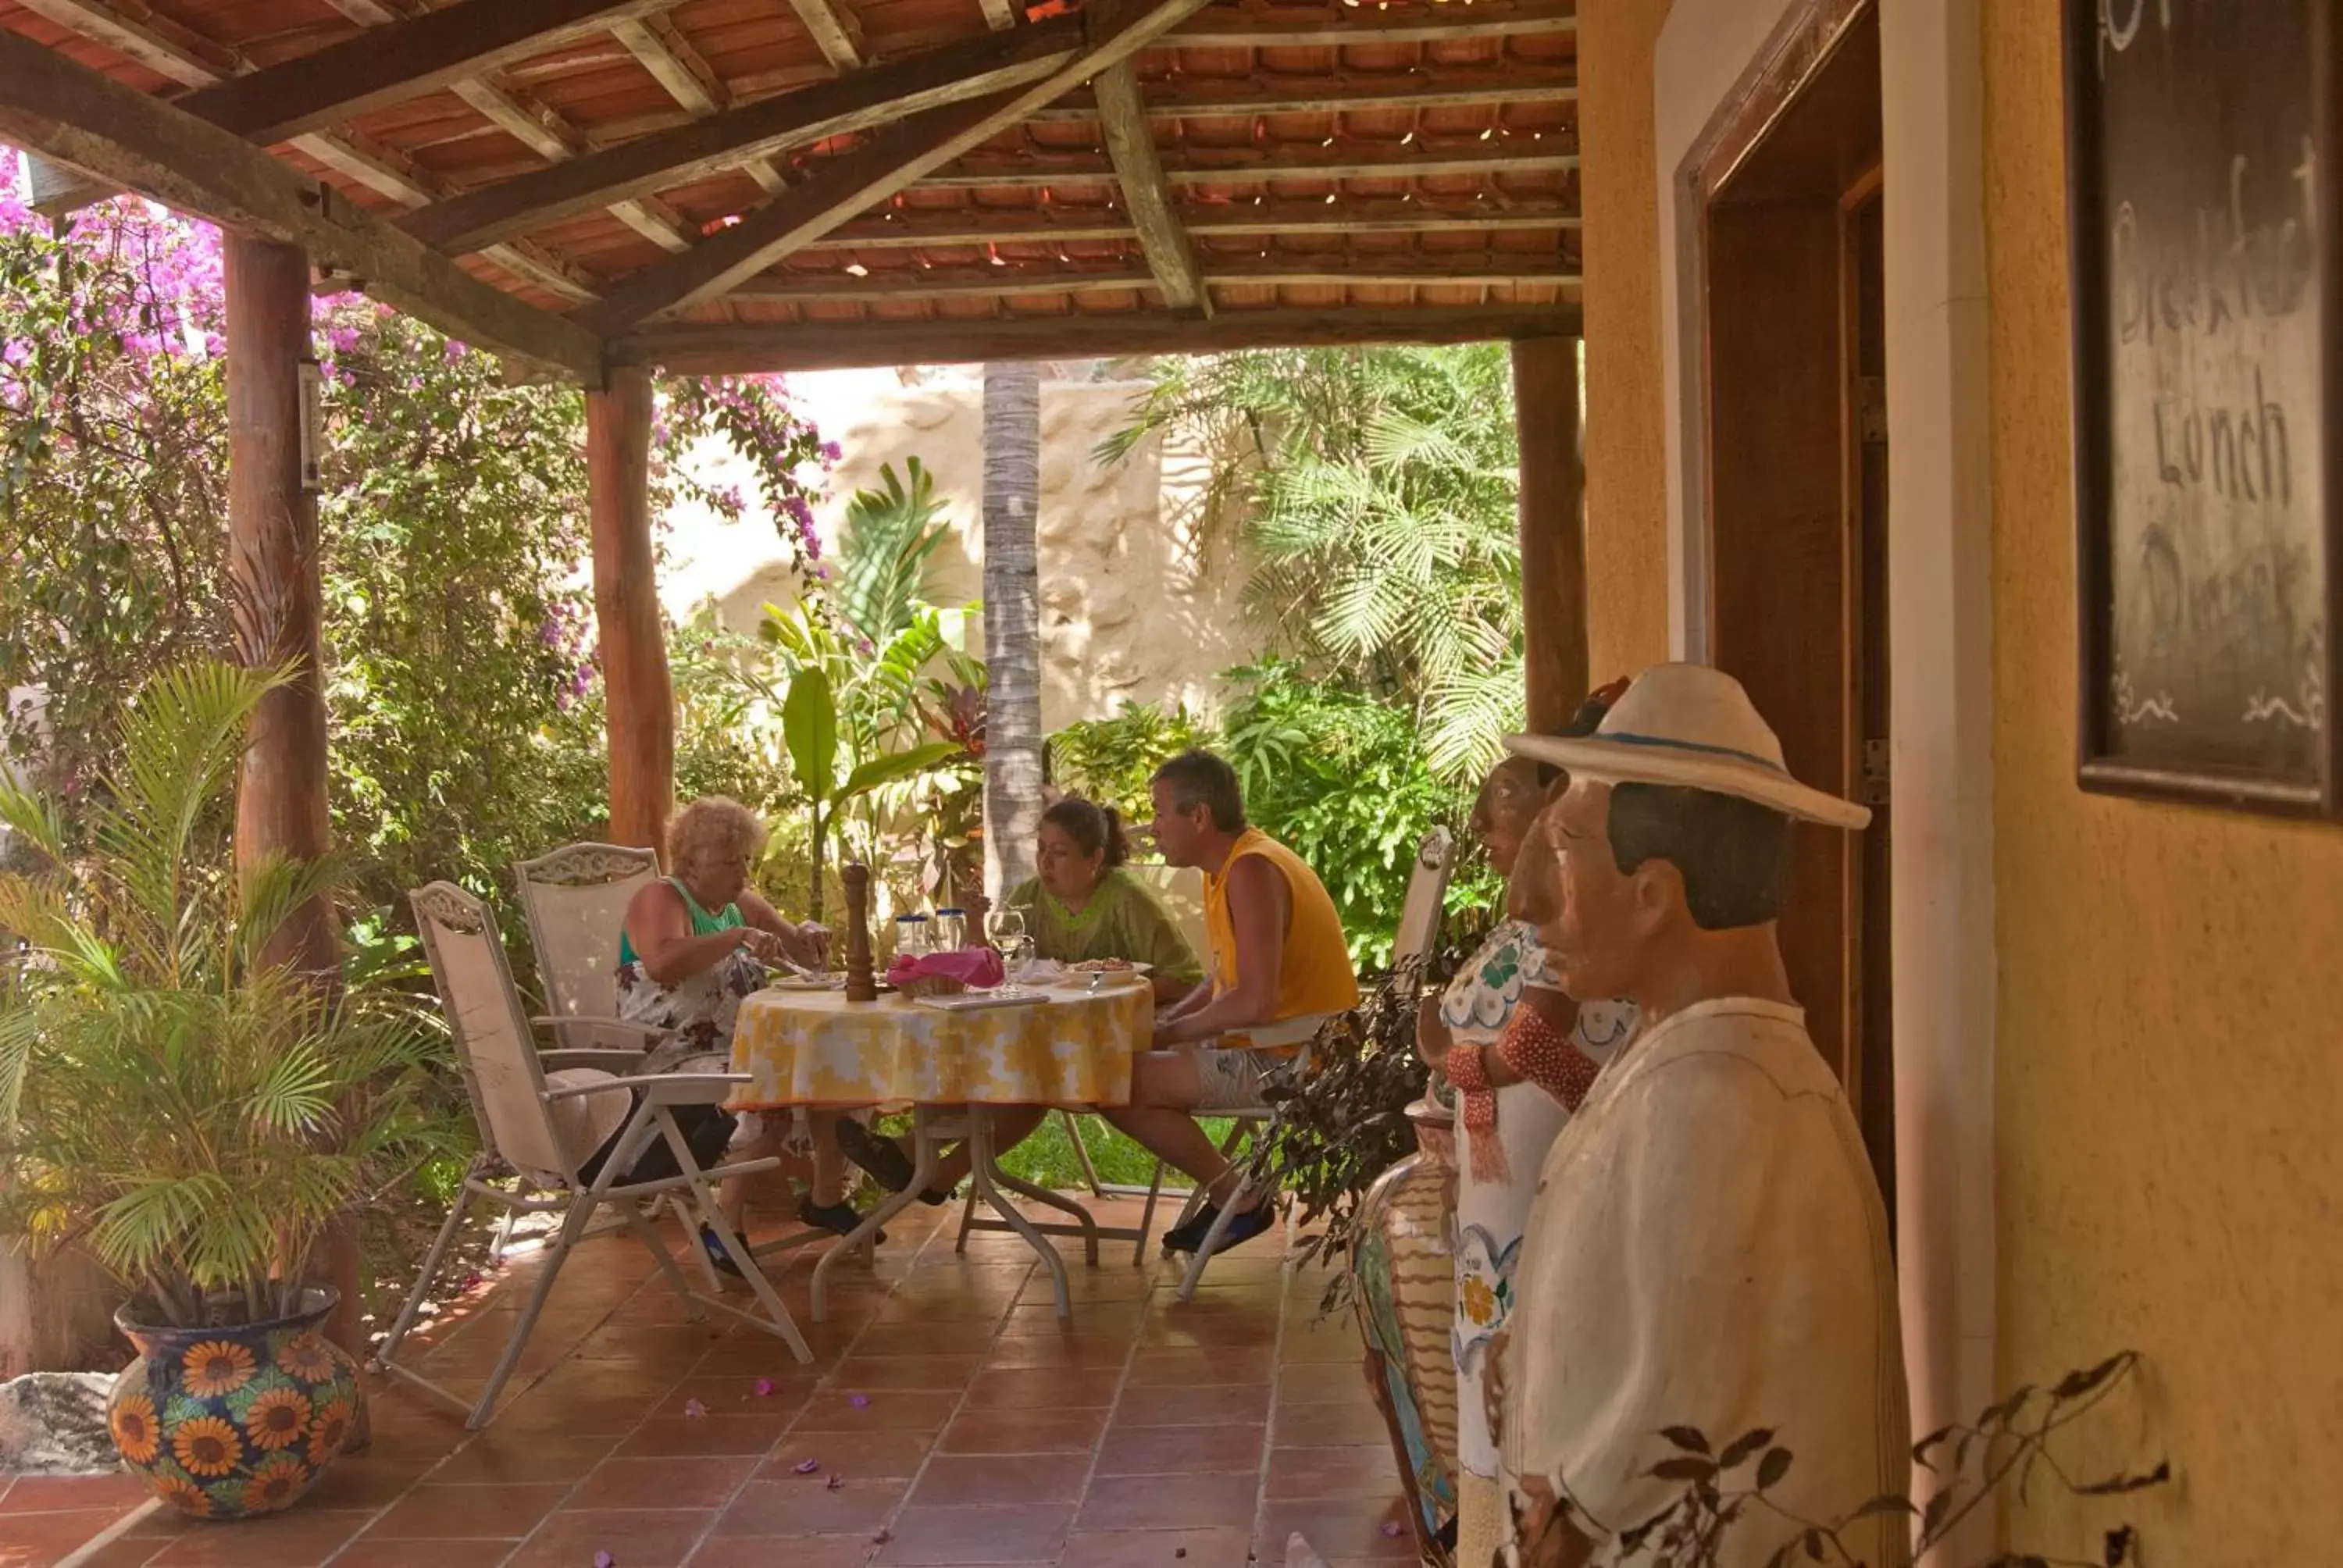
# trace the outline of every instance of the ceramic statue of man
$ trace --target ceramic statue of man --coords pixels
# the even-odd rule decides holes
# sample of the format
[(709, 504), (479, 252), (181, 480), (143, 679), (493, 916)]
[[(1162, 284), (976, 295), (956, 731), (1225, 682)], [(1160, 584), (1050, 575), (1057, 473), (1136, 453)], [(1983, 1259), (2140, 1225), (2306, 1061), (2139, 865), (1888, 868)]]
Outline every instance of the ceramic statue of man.
[[(1662, 665), (1638, 677), (1590, 738), (1515, 738), (1515, 751), (1568, 770), (1572, 785), (1544, 819), (1564, 897), (1542, 935), (1562, 984), (1574, 996), (1630, 999), (1641, 1011), (1642, 1030), (1605, 1069), (1544, 1160), (1517, 1268), (1518, 1304), (1496, 1349), (1491, 1401), (1514, 1521), (1513, 1553), (1525, 1568), (1573, 1568), (1617, 1557), (1620, 1535), (1678, 1502), (1685, 1483), (1650, 1473), (1677, 1452), (1662, 1429), (1694, 1428), (1719, 1448), (1760, 1427), (1793, 1458), (1768, 1498), (1796, 1519), (1828, 1523), (1907, 1483), (1910, 1438), (1896, 1288), (1883, 1203), (1845, 1093), (1806, 1032), (1780, 956), (1775, 924), (1786, 896), (1793, 819), (1852, 830), (1869, 813), (1791, 779), (1775, 738), (1733, 678), (1702, 666)], [(1723, 1537), (1721, 1568), (1759, 1568), (1803, 1528), (1770, 1507), (1753, 1507)], [(1908, 1519), (1868, 1518), (1845, 1537), (1868, 1568), (1900, 1568), (1909, 1560)]]

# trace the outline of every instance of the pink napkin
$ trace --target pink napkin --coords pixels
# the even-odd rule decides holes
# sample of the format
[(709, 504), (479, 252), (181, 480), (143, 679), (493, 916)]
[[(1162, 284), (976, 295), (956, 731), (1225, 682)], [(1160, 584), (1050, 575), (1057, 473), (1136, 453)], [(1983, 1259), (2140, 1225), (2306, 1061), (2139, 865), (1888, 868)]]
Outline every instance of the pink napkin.
[(974, 947), (911, 958), (897, 956), (885, 975), (888, 984), (900, 987), (907, 981), (936, 977), (956, 980), (973, 989), (990, 989), (1001, 984), (1004, 975), (1000, 955), (989, 947)]

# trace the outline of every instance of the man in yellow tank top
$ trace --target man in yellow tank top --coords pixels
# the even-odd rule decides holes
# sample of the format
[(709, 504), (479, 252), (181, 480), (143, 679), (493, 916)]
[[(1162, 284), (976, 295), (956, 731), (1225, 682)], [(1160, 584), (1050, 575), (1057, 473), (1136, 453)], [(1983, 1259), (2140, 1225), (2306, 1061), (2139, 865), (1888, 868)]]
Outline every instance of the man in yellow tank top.
[[(1193, 1112), (1258, 1107), (1263, 1072), (1293, 1055), (1299, 1044), (1255, 1041), (1255, 1032), (1298, 1043), (1317, 1020), (1357, 1006), (1359, 993), (1339, 915), (1320, 878), (1292, 852), (1248, 824), (1235, 770), (1211, 752), (1190, 751), (1165, 763), (1153, 778), (1154, 836), (1168, 863), (1204, 872), (1212, 973), (1197, 988), (1158, 1017), (1153, 1050), (1135, 1060), (1130, 1105), (1101, 1111), (1122, 1131), (1202, 1185), (1211, 1200), (1194, 1219), (1164, 1237), (1172, 1250), (1194, 1251), (1238, 1187), (1238, 1174), (1195, 1121)], [(1272, 1222), (1268, 1206), (1259, 1198), (1232, 1219), (1222, 1246), (1256, 1236)]]

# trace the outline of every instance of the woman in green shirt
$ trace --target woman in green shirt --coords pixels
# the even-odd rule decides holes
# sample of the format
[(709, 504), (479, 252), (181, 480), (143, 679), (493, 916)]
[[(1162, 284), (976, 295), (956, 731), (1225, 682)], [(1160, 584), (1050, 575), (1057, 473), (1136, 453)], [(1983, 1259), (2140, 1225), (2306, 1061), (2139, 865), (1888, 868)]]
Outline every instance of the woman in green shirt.
[(1193, 990), (1202, 978), (1202, 963), (1174, 920), (1152, 891), (1124, 869), (1129, 851), (1121, 820), (1114, 809), (1070, 796), (1045, 812), (1038, 838), (1038, 877), (1016, 889), (1007, 903), (1028, 911), (1027, 927), (1038, 957), (1069, 963), (1113, 958), (1149, 964), (1159, 1000), (1172, 1000)]
[[(1143, 884), (1123, 869), (1129, 850), (1118, 812), (1078, 798), (1065, 798), (1048, 809), (1042, 819), (1036, 849), (1040, 876), (1016, 888), (1004, 904), (1025, 910), (1037, 957), (1070, 963), (1109, 958), (1147, 963), (1159, 1001), (1187, 994), (1202, 981), (1200, 960), (1169, 912)], [(839, 1121), (836, 1139), (845, 1155), (892, 1191), (901, 1191), (912, 1181), (912, 1158), (903, 1141), (882, 1140), (851, 1119)], [(993, 1129), (998, 1148), (1004, 1152), (1032, 1132), (1047, 1116), (1047, 1107), (997, 1110)], [(947, 1153), (923, 1201), (941, 1204), (969, 1171), (964, 1145)]]

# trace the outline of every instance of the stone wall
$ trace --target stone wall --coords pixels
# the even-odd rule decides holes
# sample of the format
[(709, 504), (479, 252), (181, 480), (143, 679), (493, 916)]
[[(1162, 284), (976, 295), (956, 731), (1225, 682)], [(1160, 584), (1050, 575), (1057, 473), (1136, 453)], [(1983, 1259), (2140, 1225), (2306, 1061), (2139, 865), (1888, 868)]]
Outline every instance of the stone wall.
[[(1131, 700), (1215, 709), (1221, 671), (1249, 659), (1270, 640), (1242, 614), (1241, 590), (1247, 571), (1235, 552), (1232, 524), (1209, 522), (1202, 505), (1210, 467), (1199, 450), (1150, 437), (1119, 463), (1100, 460), (1096, 447), (1128, 424), (1140, 384), (1070, 372), (1043, 382), (1041, 497), (1038, 530), (1044, 653), (1044, 723), (1050, 728), (1111, 714)], [(808, 374), (790, 378), (794, 398), (845, 454), (817, 518), (825, 545), (835, 542), (852, 492), (879, 485), (881, 467), (917, 457), (932, 473), (953, 532), (933, 559), (931, 597), (949, 607), (980, 596), (981, 383), (978, 367)], [(795, 590), (787, 551), (761, 508), (729, 524), (696, 504), (671, 512), (660, 598), (679, 618), (712, 598), (726, 625), (752, 630), (767, 600), (789, 604)], [(744, 467), (704, 450), (693, 458), (703, 477), (754, 494)], [(969, 626), (964, 646), (980, 649), (980, 628)]]

